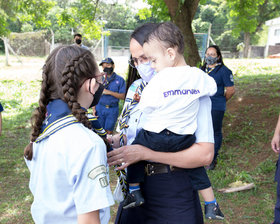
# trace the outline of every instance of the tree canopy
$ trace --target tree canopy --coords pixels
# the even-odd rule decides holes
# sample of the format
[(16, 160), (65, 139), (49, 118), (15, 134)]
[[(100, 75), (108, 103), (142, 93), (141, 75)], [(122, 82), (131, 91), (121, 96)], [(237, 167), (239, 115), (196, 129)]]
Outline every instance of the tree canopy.
[(229, 15), (230, 19), (230, 22), (234, 25), (233, 34), (237, 37), (243, 34), (244, 36), (244, 43), (245, 47), (244, 52), (244, 56), (247, 57), (248, 55), (248, 51), (251, 40), (251, 36), (255, 34), (260, 31), (263, 25), (267, 20), (280, 16), (280, 0), (245, 0), (247, 1), (241, 0), (226, 0), (227, 4), (230, 9)]
[[(46, 0), (0, 0), (0, 37), (7, 36), (11, 31), (15, 32), (32, 31), (47, 29), (54, 34), (55, 42), (62, 42), (67, 43), (71, 42), (73, 38), (70, 34), (74, 32), (78, 32), (82, 33), (86, 40), (93, 44), (100, 39), (102, 34), (108, 35), (107, 29), (118, 29), (131, 30), (140, 25), (147, 22), (158, 22), (170, 20), (174, 22), (183, 32), (185, 39), (185, 56), (189, 64), (196, 65), (200, 60), (194, 36), (194, 32), (201, 33), (207, 33), (211, 23), (211, 36), (215, 42), (221, 49), (236, 52), (241, 43), (245, 45), (245, 57), (250, 43), (256, 43), (260, 37), (260, 33), (266, 20), (280, 16), (280, 0), (225, 0), (143, 0), (150, 6), (146, 8), (138, 9), (133, 8), (135, 1), (131, 0), (126, 0), (125, 4), (118, 4), (117, 0)], [(113, 45), (122, 45), (125, 40), (120, 36), (112, 37), (111, 40), (115, 39)]]

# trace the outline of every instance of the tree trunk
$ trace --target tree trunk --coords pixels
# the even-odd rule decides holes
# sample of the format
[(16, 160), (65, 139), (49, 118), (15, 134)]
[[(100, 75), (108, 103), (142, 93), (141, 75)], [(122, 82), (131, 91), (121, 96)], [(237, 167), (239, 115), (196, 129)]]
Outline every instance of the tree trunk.
[(185, 59), (188, 65), (193, 66), (197, 66), (201, 63), (201, 59), (199, 55), (198, 49), (195, 38), (193, 33), (191, 24), (198, 6), (199, 2), (199, 0), (185, 0), (183, 4), (182, 4), (180, 0), (164, 0), (164, 1), (168, 8), (171, 19), (180, 29), (182, 32), (184, 37), (185, 49), (184, 53)]
[(250, 43), (250, 34), (249, 32), (245, 32), (244, 35), (244, 55), (243, 53), (244, 58), (248, 58), (249, 49)]
[(50, 29), (51, 33), (51, 37), (52, 39), (51, 43), (50, 52), (49, 53), (55, 48), (54, 45), (55, 44), (54, 41), (55, 36), (54, 38), (54, 33), (52, 29)]
[(5, 51), (6, 61), (5, 62), (6, 66), (7, 66), (11, 65), (9, 63), (9, 52), (8, 45), (8, 41), (6, 37), (2, 37), (2, 39), (4, 43)]

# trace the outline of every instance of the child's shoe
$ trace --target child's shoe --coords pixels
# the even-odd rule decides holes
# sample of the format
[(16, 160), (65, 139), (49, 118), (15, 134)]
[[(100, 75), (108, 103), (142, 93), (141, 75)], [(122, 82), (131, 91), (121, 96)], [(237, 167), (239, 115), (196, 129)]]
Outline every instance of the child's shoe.
[(139, 206), (144, 203), (144, 199), (142, 195), (141, 190), (136, 190), (132, 192), (127, 194), (127, 195), (123, 202), (123, 209), (132, 208), (130, 207), (135, 207)]
[(205, 218), (208, 219), (219, 220), (223, 220), (224, 218), (224, 216), (220, 209), (218, 204), (216, 203), (213, 203), (205, 205)]

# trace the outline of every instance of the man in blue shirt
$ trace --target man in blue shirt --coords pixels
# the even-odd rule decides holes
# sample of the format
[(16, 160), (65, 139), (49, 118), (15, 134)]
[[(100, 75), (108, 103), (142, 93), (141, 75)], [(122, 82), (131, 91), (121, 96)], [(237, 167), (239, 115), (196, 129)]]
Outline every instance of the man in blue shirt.
[(125, 80), (114, 72), (114, 66), (115, 68), (114, 61), (110, 58), (106, 58), (98, 65), (102, 66), (104, 73), (106, 73), (107, 78), (105, 79), (103, 84), (105, 88), (104, 89), (103, 94), (98, 104), (95, 109), (96, 109), (96, 114), (101, 125), (107, 132), (108, 134), (112, 134), (118, 117), (119, 111), (119, 99), (124, 100), (125, 96)]

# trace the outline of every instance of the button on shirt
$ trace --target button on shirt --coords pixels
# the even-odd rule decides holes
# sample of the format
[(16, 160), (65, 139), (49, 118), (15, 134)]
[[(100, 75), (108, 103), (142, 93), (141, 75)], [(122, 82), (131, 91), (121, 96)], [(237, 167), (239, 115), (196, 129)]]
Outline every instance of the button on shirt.
[(146, 130), (158, 133), (165, 129), (167, 129), (177, 134), (193, 134), (197, 128), (197, 115), (199, 107), (199, 98), (205, 96), (210, 96), (215, 94), (217, 89), (216, 84), (213, 78), (209, 76), (204, 72), (197, 68), (188, 66), (181, 66), (179, 67), (169, 67), (156, 74), (155, 76), (144, 89), (139, 105), (140, 110), (144, 113), (148, 122), (145, 123), (143, 128)]
[[(120, 76), (115, 73), (113, 73), (111, 77), (107, 79), (107, 85), (105, 82), (104, 86), (106, 89), (114, 92), (121, 93), (125, 93), (126, 88), (125, 84), (125, 80)], [(120, 100), (115, 97), (110, 95), (102, 95), (102, 97), (100, 99), (99, 104), (103, 105), (116, 106), (118, 105), (119, 101)]]

